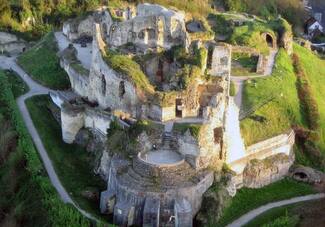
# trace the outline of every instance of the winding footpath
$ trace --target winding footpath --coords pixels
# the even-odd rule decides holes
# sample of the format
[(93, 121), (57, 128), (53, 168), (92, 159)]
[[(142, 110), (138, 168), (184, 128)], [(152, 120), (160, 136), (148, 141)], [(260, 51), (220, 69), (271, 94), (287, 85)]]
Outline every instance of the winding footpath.
[(39, 153), (51, 182), (57, 191), (59, 195), (64, 203), (68, 203), (74, 206), (81, 214), (90, 219), (94, 221), (99, 221), (87, 212), (82, 209), (74, 202), (69, 194), (65, 189), (59, 179), (56, 173), (52, 163), (45, 148), (39, 135), (34, 125), (27, 108), (25, 102), (27, 99), (37, 95), (44, 95), (48, 94), (52, 90), (43, 86), (32, 80), (30, 76), (26, 73), (25, 73), (23, 69), (17, 65), (15, 57), (7, 58), (9, 57), (0, 56), (0, 68), (5, 69), (12, 69), (23, 79), (30, 89), (27, 93), (19, 97), (17, 100), (18, 107), (28, 130)]
[(325, 198), (325, 193), (321, 193), (317, 194), (309, 195), (304, 196), (296, 197), (289, 199), (271, 203), (264, 205), (249, 212), (239, 218), (228, 225), (225, 227), (239, 227), (244, 225), (251, 221), (258, 216), (267, 211), (271, 209), (295, 203), (307, 201), (320, 199)]

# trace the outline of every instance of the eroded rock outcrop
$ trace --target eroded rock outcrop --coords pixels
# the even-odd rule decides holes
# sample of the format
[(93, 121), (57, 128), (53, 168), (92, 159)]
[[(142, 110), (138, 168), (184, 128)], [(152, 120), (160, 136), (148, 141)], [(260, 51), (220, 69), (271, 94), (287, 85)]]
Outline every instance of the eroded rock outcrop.
[(251, 188), (259, 188), (279, 180), (286, 176), (288, 172), (290, 167), (293, 164), (294, 158), (281, 153), (266, 158), (263, 160), (259, 160), (255, 159), (250, 161), (245, 168), (243, 174), (243, 186)]

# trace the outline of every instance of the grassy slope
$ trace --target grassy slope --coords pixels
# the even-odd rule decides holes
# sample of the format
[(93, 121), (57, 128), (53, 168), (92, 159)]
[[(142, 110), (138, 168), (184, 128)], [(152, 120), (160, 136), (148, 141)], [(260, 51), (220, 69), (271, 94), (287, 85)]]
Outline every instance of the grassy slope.
[(223, 212), (223, 214), (217, 226), (224, 226), (247, 212), (262, 205), (272, 202), (287, 199), (292, 197), (314, 193), (314, 191), (311, 186), (306, 184), (297, 182), (293, 180), (288, 179), (284, 179), (259, 189), (252, 189), (244, 188), (239, 190), (236, 195), (232, 200), (230, 204)]
[(26, 72), (32, 76), (32, 78), (39, 82), (45, 86), (55, 89), (66, 89), (70, 87), (70, 84), (66, 72), (60, 67), (59, 63), (59, 59), (56, 54), (58, 50), (53, 31), (42, 37), (42, 40), (35, 45), (35, 46), (18, 57), (18, 62)]
[(269, 53), (269, 48), (266, 42), (262, 36), (261, 37), (261, 33), (267, 32), (274, 35), (276, 37), (274, 31), (270, 28), (268, 24), (259, 22), (247, 22), (246, 24), (242, 26), (234, 27), (233, 33), (232, 34), (229, 40), (232, 44), (239, 45), (248, 46), (254, 48), (258, 50), (262, 53), (266, 55)]
[(275, 208), (274, 208), (258, 216), (254, 219), (245, 225), (243, 226), (246, 227), (259, 227), (264, 225), (270, 223), (276, 219), (280, 217), (286, 216), (286, 214), (292, 216), (290, 212), (290, 210), (296, 207), (303, 205), (303, 203), (295, 203), (297, 204), (293, 204), (281, 207)]
[[(262, 116), (262, 120), (258, 120), (253, 117), (247, 118), (241, 121), (241, 131), (246, 144), (249, 145), (268, 138), (282, 133), (290, 128), (292, 124), (305, 125), (304, 117), (300, 111), (299, 102), (296, 87), (296, 77), (294, 73), (290, 57), (281, 49), (278, 54), (272, 76), (265, 78), (260, 78), (254, 79), (245, 83), (243, 95), (243, 100), (244, 108), (247, 110), (254, 106), (264, 102), (274, 95), (275, 99), (274, 99), (256, 111), (254, 115)], [(281, 97), (281, 93), (284, 95)]]
[(299, 56), (307, 77), (309, 80), (312, 90), (314, 96), (317, 102), (320, 114), (320, 128), (321, 126), (320, 132), (321, 138), (319, 144), (318, 144), (323, 152), (325, 152), (325, 60), (320, 59), (319, 57), (307, 49), (298, 45), (294, 45), (294, 52)]
[(79, 206), (95, 215), (99, 216), (99, 201), (91, 201), (82, 196), (81, 192), (87, 189), (99, 192), (105, 190), (105, 185), (104, 181), (100, 179), (100, 177), (94, 175), (90, 164), (92, 159), (89, 153), (88, 153), (83, 149), (75, 145), (70, 145), (63, 142), (61, 134), (61, 127), (55, 120), (47, 108), (47, 106), (50, 101), (47, 96), (36, 96), (26, 101), (26, 103), (34, 123), (53, 163), (57, 173), (64, 186)]

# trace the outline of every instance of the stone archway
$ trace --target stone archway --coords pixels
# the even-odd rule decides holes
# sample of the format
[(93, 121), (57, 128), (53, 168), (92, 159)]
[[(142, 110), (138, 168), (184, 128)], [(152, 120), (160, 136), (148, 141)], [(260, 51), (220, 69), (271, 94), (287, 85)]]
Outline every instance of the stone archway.
[(269, 47), (273, 49), (274, 48), (276, 48), (276, 36), (275, 38), (272, 34), (268, 33), (263, 33), (262, 35), (264, 39), (268, 46)]

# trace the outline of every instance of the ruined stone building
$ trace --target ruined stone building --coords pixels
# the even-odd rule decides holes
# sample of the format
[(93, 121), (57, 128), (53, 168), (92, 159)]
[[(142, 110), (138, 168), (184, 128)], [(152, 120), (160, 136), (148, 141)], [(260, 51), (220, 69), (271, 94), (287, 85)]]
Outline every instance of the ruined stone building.
[[(67, 143), (73, 143), (79, 131), (86, 128), (104, 140), (113, 135), (117, 124), (122, 128), (131, 130), (141, 123), (142, 130), (132, 139), (132, 132), (127, 137), (131, 140), (119, 142), (125, 145), (121, 151), (117, 151), (110, 143), (103, 151), (101, 163), (107, 183), (107, 190), (101, 193), (100, 209), (102, 213), (113, 214), (115, 224), (126, 226), (192, 226), (192, 220), (199, 210), (204, 192), (213, 184), (214, 176), (211, 166), (219, 168), (226, 162), (236, 171), (236, 183), (238, 187), (243, 186), (260, 187), (282, 177), (292, 162), (290, 155), (292, 146), (292, 137), (282, 135), (280, 147), (277, 139), (265, 142), (246, 149), (240, 134), (238, 115), (238, 110), (229, 94), (230, 84), (232, 47), (228, 44), (190, 40), (185, 27), (185, 17), (183, 13), (167, 9), (161, 6), (148, 4), (139, 4), (136, 14), (131, 14), (123, 21), (115, 22), (108, 11), (104, 9), (80, 21), (69, 21), (64, 25), (63, 32), (69, 39), (74, 40), (84, 35), (92, 36), (92, 56), (90, 69), (84, 68), (76, 56), (76, 49), (71, 45), (60, 54), (62, 66), (68, 73), (74, 95), (66, 95), (62, 92), (51, 93), (52, 100), (61, 108), (62, 139)], [(280, 153), (287, 158), (271, 170), (272, 177), (249, 174), (249, 160), (267, 158)]]

